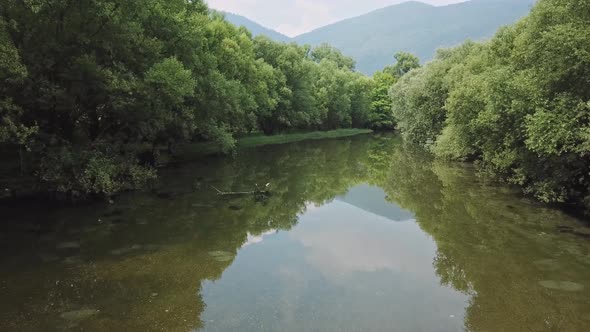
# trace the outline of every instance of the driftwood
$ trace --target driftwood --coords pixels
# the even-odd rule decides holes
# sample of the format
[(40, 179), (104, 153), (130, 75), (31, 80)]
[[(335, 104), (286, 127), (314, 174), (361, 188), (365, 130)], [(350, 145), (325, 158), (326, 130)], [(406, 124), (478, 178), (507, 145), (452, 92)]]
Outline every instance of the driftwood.
[[(218, 195), (222, 196), (239, 195), (268, 195), (271, 193), (267, 190), (261, 190), (261, 187), (260, 189), (256, 183), (254, 191), (233, 192), (225, 192), (220, 190), (214, 186), (210, 186), (216, 190)], [(265, 185), (265, 188), (268, 188), (270, 186), (270, 182)]]

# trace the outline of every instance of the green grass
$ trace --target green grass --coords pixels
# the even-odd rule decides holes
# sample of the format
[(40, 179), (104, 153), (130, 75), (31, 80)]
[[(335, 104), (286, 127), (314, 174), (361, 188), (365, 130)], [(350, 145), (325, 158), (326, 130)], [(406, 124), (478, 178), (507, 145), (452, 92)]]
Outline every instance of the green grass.
[[(268, 145), (273, 145), (310, 140), (316, 140), (346, 137), (372, 133), (372, 130), (366, 129), (337, 129), (339, 130), (295, 133), (291, 133), (267, 136), (260, 134), (246, 136), (237, 139), (237, 145), (239, 149)], [(174, 159), (181, 161), (192, 160), (204, 155), (218, 154), (221, 152), (219, 146), (212, 142), (197, 143), (187, 144), (179, 148)]]

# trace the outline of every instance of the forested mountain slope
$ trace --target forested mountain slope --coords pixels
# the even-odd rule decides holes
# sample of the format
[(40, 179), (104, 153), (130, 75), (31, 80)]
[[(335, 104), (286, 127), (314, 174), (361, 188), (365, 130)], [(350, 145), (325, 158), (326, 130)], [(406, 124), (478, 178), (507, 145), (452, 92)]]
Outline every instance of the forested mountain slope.
[(479, 40), (491, 38), (500, 26), (513, 23), (529, 12), (535, 0), (473, 0), (471, 1), (447, 6), (437, 7), (414, 1), (407, 2), (377, 10), (367, 14), (320, 28), (294, 38), (297, 43), (316, 45), (326, 42), (338, 48), (345, 54), (354, 58), (357, 62), (357, 69), (366, 74), (372, 74), (376, 71), (393, 62), (393, 53), (404, 51), (415, 54), (424, 62), (433, 58), (436, 49), (458, 45), (468, 39)]

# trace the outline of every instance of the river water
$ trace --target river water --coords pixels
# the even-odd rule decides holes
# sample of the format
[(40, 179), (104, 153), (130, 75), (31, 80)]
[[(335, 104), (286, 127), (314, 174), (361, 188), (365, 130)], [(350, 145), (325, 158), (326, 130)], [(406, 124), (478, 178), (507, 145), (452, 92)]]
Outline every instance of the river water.
[[(471, 166), (439, 162), (389, 136), (368, 135), (342, 139), (304, 142), (242, 150), (233, 158), (210, 157), (199, 162), (175, 166), (162, 171), (157, 184), (148, 192), (126, 194), (116, 198), (114, 204), (102, 203), (72, 207), (52, 208), (30, 202), (0, 207), (0, 331), (486, 331), (590, 331), (590, 229), (582, 221), (523, 197), (516, 189), (479, 177)], [(218, 196), (212, 186), (224, 191), (250, 191), (269, 182), (271, 196)]]

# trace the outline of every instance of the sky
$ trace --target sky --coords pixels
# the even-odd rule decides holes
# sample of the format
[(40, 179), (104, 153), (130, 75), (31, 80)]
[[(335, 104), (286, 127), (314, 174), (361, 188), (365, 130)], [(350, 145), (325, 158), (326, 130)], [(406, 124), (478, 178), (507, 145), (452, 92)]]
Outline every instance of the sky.
[[(373, 10), (400, 3), (407, 0), (206, 0), (211, 8), (238, 14), (244, 16), (262, 25), (292, 37), (341, 20), (347, 18), (358, 16)], [(419, 0), (433, 5), (445, 5), (464, 1), (466, 0)]]

